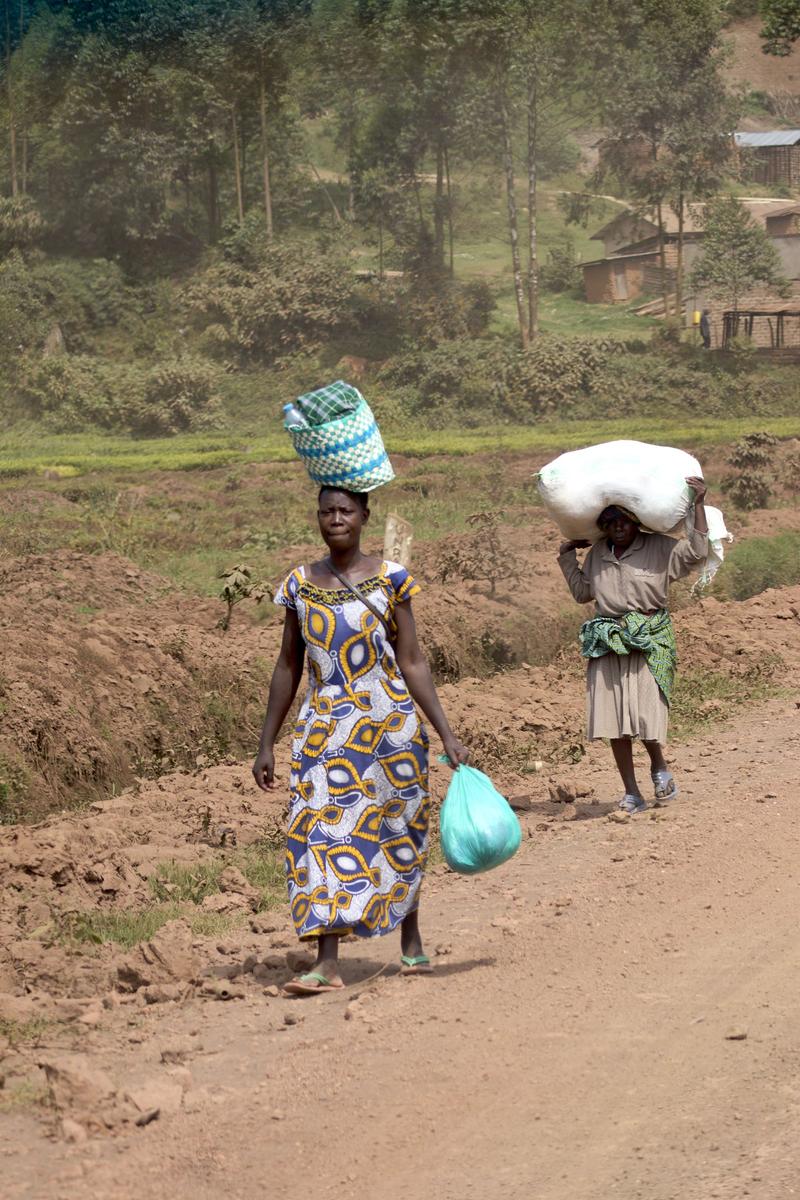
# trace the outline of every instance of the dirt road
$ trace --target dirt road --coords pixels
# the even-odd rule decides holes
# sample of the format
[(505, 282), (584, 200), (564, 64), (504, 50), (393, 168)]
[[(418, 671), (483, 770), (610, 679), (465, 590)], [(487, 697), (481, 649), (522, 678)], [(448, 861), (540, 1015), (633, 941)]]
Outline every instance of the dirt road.
[(41, 1125), (28, 1115), (6, 1116), (0, 1134), (4, 1196), (9, 1200), (162, 1200), (246, 1200), (299, 1193), (328, 1197), (578, 1200), (737, 1200), (744, 1196), (771, 1200), (800, 1194), (800, 1044), (797, 998), (800, 827), (795, 812), (800, 734), (795, 698), (779, 698), (675, 752), (683, 794), (671, 807), (618, 823), (607, 819), (616, 784), (601, 746), (591, 748), (585, 773), (603, 803), (568, 806), (560, 814), (544, 803), (522, 818), (528, 835), (516, 860), (489, 875), (470, 880), (434, 869), (424, 914), (431, 948), (438, 950), (436, 978), (402, 978), (396, 973), (397, 939), (352, 947), (346, 957), (353, 985), (344, 993), (299, 1002), (267, 997), (256, 987), (245, 1000), (131, 1010), (126, 1033), (102, 1029), (89, 1035), (92, 1058), (120, 1081), (160, 1070), (160, 1051), (172, 1041), (194, 1047), (185, 1057), (192, 1084), (184, 1108), (145, 1127), (71, 1146), (43, 1139)]

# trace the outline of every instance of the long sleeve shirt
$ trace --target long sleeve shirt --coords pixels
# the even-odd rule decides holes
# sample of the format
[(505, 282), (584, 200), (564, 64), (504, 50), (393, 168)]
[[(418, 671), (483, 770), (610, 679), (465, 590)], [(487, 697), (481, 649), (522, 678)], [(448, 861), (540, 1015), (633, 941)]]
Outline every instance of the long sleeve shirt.
[(620, 617), (632, 611), (648, 614), (667, 606), (669, 586), (673, 581), (683, 578), (708, 555), (708, 536), (695, 530), (687, 537), (678, 541), (666, 535), (640, 533), (618, 559), (605, 538), (595, 544), (579, 566), (575, 549), (560, 555), (558, 561), (573, 596), (579, 604), (595, 600), (597, 614), (601, 616)]

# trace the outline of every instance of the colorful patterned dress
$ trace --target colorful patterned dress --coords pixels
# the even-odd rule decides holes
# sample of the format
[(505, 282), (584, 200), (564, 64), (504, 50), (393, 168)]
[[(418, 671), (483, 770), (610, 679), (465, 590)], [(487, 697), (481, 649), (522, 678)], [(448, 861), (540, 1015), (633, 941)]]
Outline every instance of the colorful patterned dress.
[[(418, 906), (428, 838), (428, 742), (382, 623), (348, 589), (324, 589), (309, 581), (302, 566), (289, 574), (276, 595), (275, 603), (296, 611), (306, 648), (309, 670), (309, 690), (300, 710), (293, 739), (286, 871), (292, 916), (300, 939), (328, 934), (374, 936), (390, 932)], [(357, 585), (393, 628), (395, 605), (409, 600), (421, 590), (403, 566), (384, 561), (378, 574)]]

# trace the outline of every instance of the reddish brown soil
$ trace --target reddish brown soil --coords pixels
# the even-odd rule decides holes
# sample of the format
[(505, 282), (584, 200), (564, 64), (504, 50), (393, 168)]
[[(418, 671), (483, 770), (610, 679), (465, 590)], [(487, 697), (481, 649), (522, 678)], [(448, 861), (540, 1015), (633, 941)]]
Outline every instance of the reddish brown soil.
[[(224, 736), (253, 740), (281, 625), (240, 618), (226, 636), (216, 628), (219, 605), (181, 595), (120, 558), (63, 553), (3, 564), (2, 754), (27, 765), (43, 806), (83, 797), (89, 806), (0, 831), (0, 1144), (3, 1200), (253, 1199), (308, 1188), (325, 1197), (619, 1200), (776, 1200), (797, 1191), (796, 921), (800, 838), (794, 819), (800, 685), (800, 587), (771, 591), (738, 605), (680, 595), (676, 623), (684, 671), (712, 673), (761, 698), (738, 712), (714, 697), (697, 708), (698, 732), (671, 747), (682, 796), (671, 806), (617, 822), (618, 785), (605, 746), (583, 743), (583, 669), (574, 647), (558, 648), (582, 612), (570, 603), (553, 559), (558, 534), (537, 521), (502, 533), (515, 567), (490, 598), (485, 582), (468, 583), (461, 597), (436, 580), (437, 552), (420, 546), (414, 570), (427, 586), (416, 607), (426, 647), (440, 673), (442, 702), (480, 764), (519, 807), (525, 836), (519, 856), (495, 873), (468, 880), (435, 865), (430, 872), (423, 920), (437, 969), (434, 980), (397, 975), (397, 938), (345, 947), (346, 991), (303, 1003), (281, 999), (276, 989), (300, 961), (285, 910), (256, 914), (254, 892), (233, 864), (200, 911), (240, 918), (224, 937), (197, 936), (179, 919), (133, 950), (79, 941), (84, 915), (137, 911), (152, 905), (150, 878), (158, 864), (208, 862), (235, 838), (237, 850), (280, 835), (284, 797), (257, 792), (246, 761), (224, 756)], [(753, 514), (734, 531), (744, 537), (800, 527), (796, 510)], [(219, 713), (225, 702), (253, 723), (232, 733)], [(431, 791), (441, 800), (450, 775), (434, 760)], [(516, 667), (484, 678), (464, 673), (506, 662)], [(143, 771), (177, 761), (185, 767), (147, 780)]]
[[(246, 605), (236, 612), (227, 635), (218, 628), (221, 603), (178, 592), (164, 580), (115, 555), (58, 551), (51, 554), (0, 560), (0, 587), (5, 595), (0, 625), (4, 648), (0, 677), (0, 760), (12, 765), (28, 816), (99, 798), (132, 783), (135, 778), (248, 753), (255, 744), (270, 670), (279, 644), (280, 616), (266, 600), (260, 620), (254, 621)], [(502, 526), (500, 537), (505, 566), (492, 597), (487, 580), (438, 581), (442, 550), (470, 542), (471, 534), (416, 546), (413, 570), (425, 587), (416, 605), (421, 638), (438, 681), (447, 681), (521, 665), (548, 663), (561, 646), (571, 644), (581, 617), (553, 563), (560, 537), (538, 508), (527, 508), (508, 514), (520, 524)], [(738, 539), (800, 528), (800, 510), (786, 507), (733, 518), (731, 526)], [(313, 557), (316, 548), (296, 546), (287, 551), (285, 567)], [(530, 478), (530, 460), (511, 459), (508, 473)], [(676, 604), (686, 603), (686, 591), (676, 595)], [(15, 796), (4, 802), (13, 815)]]
[[(3, 1192), (11, 1200), (155, 1200), (187, 1196), (205, 1200), (291, 1194), (308, 1175), (319, 1197), (529, 1197), (551, 1200), (691, 1200), (790, 1197), (797, 1182), (796, 915), (800, 885), (795, 868), (800, 841), (793, 805), (799, 740), (795, 699), (777, 699), (674, 752), (683, 794), (672, 806), (617, 825), (605, 817), (617, 788), (604, 747), (592, 748), (579, 773), (602, 802), (555, 806), (541, 798), (522, 819), (527, 836), (517, 859), (487, 876), (469, 880), (433, 869), (424, 918), (437, 968), (433, 980), (398, 977), (396, 938), (346, 950), (347, 991), (305, 1002), (277, 999), (250, 975), (240, 977), (242, 998), (225, 1003), (187, 988), (163, 1003), (143, 1004), (141, 993), (108, 993), (108, 1007), (75, 1004), (26, 1056), (28, 1073), (49, 1077), (55, 1128), (72, 1140), (42, 1141), (40, 1119), (20, 1111), (2, 1118)], [(274, 930), (194, 952), (198, 971), (207, 961), (240, 962), (248, 951), (280, 953), (292, 941), (283, 915)], [(180, 930), (173, 932), (170, 962), (180, 962)], [(10, 1075), (19, 1055), (5, 1055)]]
[[(728, 71), (730, 83), (747, 86), (752, 89), (769, 93), (788, 93), (796, 95), (800, 92), (800, 51), (796, 46), (788, 56), (780, 57), (763, 54), (760, 32), (764, 21), (757, 16), (734, 23), (728, 32), (733, 52), (733, 58)], [(775, 127), (774, 120), (771, 125), (762, 121), (760, 127)]]

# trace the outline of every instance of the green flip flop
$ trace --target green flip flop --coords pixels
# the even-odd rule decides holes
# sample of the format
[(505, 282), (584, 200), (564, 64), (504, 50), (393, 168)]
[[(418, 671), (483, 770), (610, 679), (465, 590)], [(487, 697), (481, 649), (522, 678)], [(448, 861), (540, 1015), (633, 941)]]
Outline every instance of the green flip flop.
[(433, 968), (428, 957), (423, 954), (418, 956), (401, 955), (401, 974), (406, 975), (433, 974)]
[(311, 971), (285, 984), (282, 990), (284, 995), (295, 996), (307, 996), (327, 992), (337, 991), (344, 987), (343, 983), (333, 983), (321, 973), (316, 971)]

